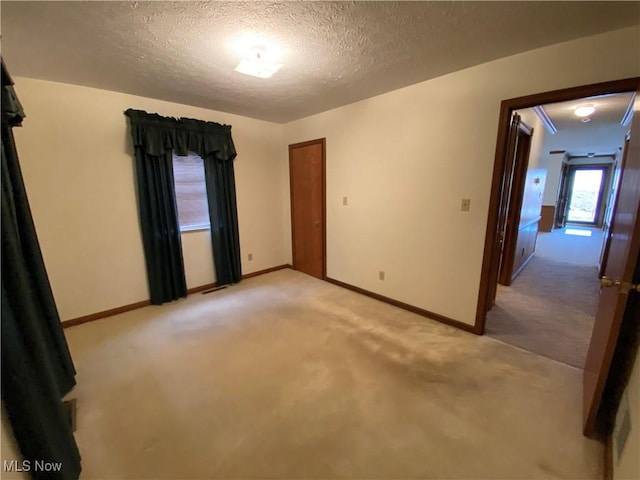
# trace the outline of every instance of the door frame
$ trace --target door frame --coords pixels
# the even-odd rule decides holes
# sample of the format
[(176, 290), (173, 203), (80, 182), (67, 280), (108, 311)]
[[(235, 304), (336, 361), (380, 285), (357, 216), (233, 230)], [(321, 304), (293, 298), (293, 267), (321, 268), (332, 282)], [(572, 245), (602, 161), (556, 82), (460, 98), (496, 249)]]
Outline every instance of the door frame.
[(508, 99), (501, 102), (497, 136), (495, 158), (493, 171), (482, 265), (474, 328), (474, 332), (479, 335), (483, 335), (485, 331), (487, 313), (493, 304), (491, 293), (495, 288), (497, 281), (497, 275), (491, 274), (498, 269), (492, 268), (499, 259), (500, 252), (497, 246), (498, 211), (500, 204), (500, 192), (505, 174), (506, 156), (508, 148), (508, 136), (511, 116), (515, 111), (545, 104), (575, 100), (592, 96), (629, 92), (635, 92), (640, 84), (640, 76), (624, 79), (568, 88)]
[(291, 216), (290, 222), (291, 226), (292, 252), (292, 267), (297, 270), (295, 261), (296, 255), (296, 250), (294, 220), (294, 212), (295, 208), (292, 172), (292, 149), (318, 144), (322, 147), (322, 203), (322, 229), (323, 249), (322, 253), (323, 257), (322, 262), (322, 279), (326, 281), (327, 275), (327, 247), (326, 224), (326, 137), (288, 145), (289, 161), (290, 204)]

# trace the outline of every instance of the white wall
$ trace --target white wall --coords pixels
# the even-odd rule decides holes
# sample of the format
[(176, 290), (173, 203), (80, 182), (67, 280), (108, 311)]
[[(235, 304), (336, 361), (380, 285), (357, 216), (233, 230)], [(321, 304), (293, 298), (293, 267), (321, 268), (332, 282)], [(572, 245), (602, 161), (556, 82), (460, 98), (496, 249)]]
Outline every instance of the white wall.
[(543, 205), (550, 206), (555, 206), (557, 202), (558, 191), (562, 173), (562, 165), (565, 158), (564, 153), (556, 153), (552, 154), (548, 154), (547, 161), (546, 181), (543, 196)]
[[(614, 453), (614, 474), (613, 476), (615, 480), (636, 480), (640, 478), (640, 354), (637, 354), (630, 380), (625, 391), (621, 406), (628, 402), (630, 410), (631, 430), (625, 447), (619, 460)], [(621, 419), (622, 409), (619, 409), (616, 421), (616, 433)]]
[[(323, 137), (327, 139), (327, 269), (330, 277), (417, 306), (468, 324), (474, 324), (478, 294), (500, 104), (505, 99), (562, 88), (640, 75), (640, 28), (633, 27), (539, 49), (487, 63), (286, 124), (284, 135), (287, 144)], [(471, 212), (460, 212), (461, 198), (471, 198)], [(378, 270), (386, 270), (386, 281), (378, 280)], [(342, 206), (341, 196), (349, 196), (349, 206)]]
[(543, 193), (546, 179), (547, 163), (547, 157), (544, 152), (544, 146), (547, 136), (547, 132), (539, 118), (532, 109), (524, 109), (517, 112), (525, 124), (533, 129), (529, 159), (525, 182), (520, 225), (522, 225), (540, 216), (541, 210)]
[[(65, 320), (149, 299), (134, 186), (132, 150), (128, 122), (123, 112), (129, 107), (168, 116), (181, 116), (230, 124), (238, 155), (235, 161), (238, 210), (243, 274), (290, 262), (290, 232), (288, 212), (288, 162), (282, 151), (282, 126), (235, 115), (108, 91), (17, 77), (15, 87), (27, 115), (23, 128), (14, 129), (27, 191), (45, 262), (61, 317)], [(188, 288), (214, 282), (214, 276), (209, 231), (183, 233), (183, 246)], [(247, 253), (253, 253), (253, 262), (247, 262)]]
[(545, 150), (566, 150), (574, 154), (591, 152), (606, 153), (617, 151), (623, 145), (625, 135), (629, 130), (629, 128), (617, 123), (598, 125), (584, 124), (568, 130), (560, 130), (556, 134), (547, 136), (545, 144)]

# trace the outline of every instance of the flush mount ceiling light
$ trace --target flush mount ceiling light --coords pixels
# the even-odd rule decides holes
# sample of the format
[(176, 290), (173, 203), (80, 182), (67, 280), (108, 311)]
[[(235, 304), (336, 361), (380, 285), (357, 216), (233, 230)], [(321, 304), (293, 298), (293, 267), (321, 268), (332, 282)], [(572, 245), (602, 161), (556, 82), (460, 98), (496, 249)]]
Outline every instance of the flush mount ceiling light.
[(595, 112), (595, 107), (591, 104), (587, 105), (580, 105), (575, 108), (574, 112), (576, 116), (581, 117), (587, 117)]
[(269, 78), (279, 70), (284, 64), (273, 63), (264, 59), (264, 51), (257, 47), (256, 47), (252, 56), (242, 59), (238, 65), (234, 70), (241, 73), (262, 78)]
[(234, 70), (241, 73), (262, 78), (269, 78), (279, 70), (283, 65), (280, 61), (283, 59), (286, 51), (284, 47), (276, 42), (261, 35), (250, 33), (240, 35), (230, 42), (231, 47), (241, 58), (240, 62)]

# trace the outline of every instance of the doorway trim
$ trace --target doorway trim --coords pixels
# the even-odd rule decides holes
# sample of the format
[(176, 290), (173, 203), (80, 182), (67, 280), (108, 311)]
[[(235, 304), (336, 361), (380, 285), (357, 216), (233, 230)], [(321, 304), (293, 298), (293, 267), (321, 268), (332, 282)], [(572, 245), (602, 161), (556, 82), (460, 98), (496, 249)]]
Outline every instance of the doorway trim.
[(474, 330), (477, 335), (484, 335), (487, 313), (492, 301), (490, 297), (493, 281), (497, 282), (497, 277), (492, 279), (492, 267), (499, 258), (499, 252), (496, 244), (498, 223), (498, 211), (501, 185), (505, 174), (505, 158), (508, 147), (508, 136), (511, 114), (517, 110), (528, 108), (543, 104), (569, 101), (592, 96), (636, 91), (640, 82), (640, 76), (625, 79), (580, 86), (546, 92), (504, 100), (501, 103), (496, 144), (496, 149), (490, 197), (484, 248)]
[(322, 262), (322, 279), (327, 280), (327, 252), (326, 219), (326, 137), (316, 139), (288, 145), (289, 161), (290, 199), (291, 219), (292, 259), (292, 267), (296, 269), (295, 261), (296, 255), (296, 249), (294, 221), (295, 202), (293, 200), (293, 192), (292, 163), (292, 149), (318, 144), (322, 145), (322, 151), (322, 217), (321, 221), (322, 225), (323, 250), (322, 253), (323, 257)]

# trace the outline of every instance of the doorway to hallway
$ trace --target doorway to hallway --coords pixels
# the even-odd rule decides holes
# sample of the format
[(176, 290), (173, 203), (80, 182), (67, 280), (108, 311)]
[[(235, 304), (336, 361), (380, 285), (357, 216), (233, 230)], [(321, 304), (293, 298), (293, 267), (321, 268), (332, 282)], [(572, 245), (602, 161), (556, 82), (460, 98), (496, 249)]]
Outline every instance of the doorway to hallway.
[[(619, 187), (611, 193), (612, 220), (608, 230), (602, 270), (604, 275), (597, 303), (597, 310), (583, 374), (583, 433), (587, 436), (611, 434), (610, 425), (604, 425), (603, 398), (606, 389), (614, 389), (623, 384), (617, 376), (628, 356), (616, 356), (617, 349), (629, 341), (619, 333), (629, 326), (636, 306), (628, 294), (631, 288), (640, 282), (638, 263), (640, 248), (640, 222), (638, 178), (640, 170), (640, 122), (632, 122), (632, 116), (640, 111), (640, 77), (621, 80), (570, 88), (510, 99), (501, 101), (499, 125), (490, 200), (475, 327), (476, 333), (485, 334), (487, 314), (495, 305), (497, 274), (501, 243), (499, 214), (505, 198), (504, 192), (505, 168), (511, 152), (509, 139), (513, 123), (509, 121), (515, 111), (528, 108), (534, 109), (555, 102), (572, 102), (578, 100), (597, 100), (628, 92), (631, 98), (619, 124), (625, 127), (631, 126), (627, 147), (618, 147), (628, 161), (616, 166), (616, 176), (620, 176)], [(579, 117), (583, 117), (584, 107), (588, 107), (589, 115), (597, 110), (591, 105), (579, 105), (569, 109)], [(541, 111), (538, 115), (545, 128), (554, 129), (545, 113)], [(549, 149), (549, 154), (564, 154), (567, 150)], [(596, 157), (595, 152), (587, 151), (586, 158)], [(540, 184), (539, 177), (534, 177), (534, 184)], [(576, 157), (586, 155), (570, 155)]]
[[(497, 230), (501, 233), (500, 267), (493, 305), (487, 314), (485, 334), (501, 341), (578, 368), (584, 368), (598, 305), (600, 269), (603, 265), (605, 237), (612, 222), (615, 200), (624, 160), (623, 148), (629, 127), (621, 120), (634, 98), (632, 92), (579, 98), (565, 102), (547, 103), (513, 112), (510, 129), (501, 205), (506, 213), (501, 215)], [(573, 112), (586, 103), (594, 109), (587, 123)], [(527, 141), (520, 150), (522, 125), (526, 125)], [(517, 266), (504, 275), (502, 271), (505, 264)]]

